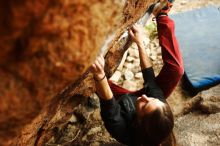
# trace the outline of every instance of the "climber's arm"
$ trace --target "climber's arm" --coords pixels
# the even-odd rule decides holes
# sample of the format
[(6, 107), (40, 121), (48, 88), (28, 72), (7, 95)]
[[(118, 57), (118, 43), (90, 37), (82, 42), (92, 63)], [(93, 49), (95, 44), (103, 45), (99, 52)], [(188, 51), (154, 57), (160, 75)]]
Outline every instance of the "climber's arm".
[(149, 58), (147, 53), (144, 47), (143, 38), (142, 34), (141, 33), (141, 29), (138, 25), (134, 25), (130, 28), (132, 29), (129, 29), (129, 33), (133, 41), (137, 44), (139, 52), (140, 61), (141, 69), (144, 70), (144, 69), (152, 67), (152, 64), (150, 58)]
[(113, 98), (113, 94), (111, 90), (107, 81), (107, 80), (106, 76), (104, 79), (100, 81), (96, 81), (95, 86), (96, 84), (96, 89), (97, 93), (102, 100), (109, 100)]
[(152, 67), (152, 64), (150, 58), (148, 56), (148, 54), (147, 54), (143, 44), (143, 42), (141, 43), (137, 43), (137, 45), (138, 47), (140, 60), (141, 68), (143, 71), (144, 69)]
[(96, 86), (96, 90), (100, 99), (101, 116), (104, 122), (104, 124), (109, 133), (116, 139), (120, 142), (128, 145), (131, 139), (129, 135), (129, 131), (127, 124), (125, 120), (121, 114), (121, 108), (120, 106), (113, 96), (113, 94), (106, 79), (104, 69), (104, 58), (101, 56), (97, 58), (95, 62), (92, 66), (92, 71), (95, 81)]
[(142, 72), (145, 83), (143, 84), (145, 84), (149, 83), (154, 82), (155, 78), (154, 72), (153, 70), (151, 61), (144, 47), (143, 38), (142, 34), (141, 33), (141, 28), (139, 26), (135, 25), (133, 25), (131, 29), (130, 28), (129, 33), (133, 41), (137, 44), (139, 52), (140, 62)]
[(113, 94), (109, 86), (107, 79), (105, 75), (104, 68), (105, 61), (103, 57), (104, 56), (101, 56), (97, 57), (97, 58), (95, 62), (92, 66), (92, 71), (95, 81), (96, 88), (98, 96), (103, 100), (111, 100), (113, 98)]

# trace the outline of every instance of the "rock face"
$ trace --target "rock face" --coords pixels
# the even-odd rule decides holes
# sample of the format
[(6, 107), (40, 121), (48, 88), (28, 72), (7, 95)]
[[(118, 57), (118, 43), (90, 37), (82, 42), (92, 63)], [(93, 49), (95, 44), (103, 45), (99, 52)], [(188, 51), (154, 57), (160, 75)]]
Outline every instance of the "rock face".
[(43, 145), (53, 136), (57, 126), (67, 122), (76, 107), (86, 101), (85, 97), (89, 96), (94, 92), (93, 81), (91, 75), (83, 74), (88, 68), (94, 60), (104, 41), (108, 36), (114, 34), (114, 39), (108, 47), (109, 51), (106, 57), (108, 74), (109, 76), (114, 71), (120, 61), (123, 51), (120, 51), (119, 37), (126, 28), (133, 23), (144, 13), (146, 9), (154, 0), (142, 1), (138, 0), (110, 1), (106, 1), (94, 0), (90, 1), (80, 0), (73, 1), (69, 0), (9, 0), (0, 2), (0, 46), (1, 50), (0, 57), (0, 117), (0, 145)]

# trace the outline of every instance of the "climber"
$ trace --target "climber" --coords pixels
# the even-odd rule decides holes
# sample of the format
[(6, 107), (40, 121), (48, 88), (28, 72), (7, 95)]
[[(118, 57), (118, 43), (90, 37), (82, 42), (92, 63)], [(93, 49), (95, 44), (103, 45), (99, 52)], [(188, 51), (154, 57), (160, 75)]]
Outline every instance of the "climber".
[[(151, 61), (146, 52), (144, 46), (140, 27), (134, 24), (129, 31), (130, 36), (138, 47), (141, 67), (144, 80), (144, 88), (138, 91), (130, 91), (118, 86), (110, 81), (108, 81), (105, 75), (104, 68), (105, 62), (102, 56), (98, 57), (92, 66), (92, 70), (96, 86), (98, 96), (100, 98), (101, 114), (105, 127), (114, 138), (120, 142), (127, 145), (137, 145), (158, 146), (169, 136), (172, 131), (174, 124), (173, 114), (166, 100), (180, 80), (184, 72), (182, 59), (177, 41), (174, 32), (174, 23), (167, 14), (172, 6), (171, 0), (162, 0), (155, 5), (153, 13), (156, 18), (157, 24), (159, 42), (162, 50), (162, 57), (164, 64), (162, 70), (156, 78), (153, 70)], [(158, 10), (162, 3), (164, 4), (166, 2), (165, 6)]]

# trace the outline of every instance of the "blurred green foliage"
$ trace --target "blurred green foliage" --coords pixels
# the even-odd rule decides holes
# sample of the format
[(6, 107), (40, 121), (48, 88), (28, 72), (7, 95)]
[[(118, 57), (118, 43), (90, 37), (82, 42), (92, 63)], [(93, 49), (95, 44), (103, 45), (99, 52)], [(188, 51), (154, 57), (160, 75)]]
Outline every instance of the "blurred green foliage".
[(152, 22), (151, 23), (145, 26), (145, 28), (149, 34), (149, 39), (152, 40), (153, 40), (158, 36), (156, 23)]

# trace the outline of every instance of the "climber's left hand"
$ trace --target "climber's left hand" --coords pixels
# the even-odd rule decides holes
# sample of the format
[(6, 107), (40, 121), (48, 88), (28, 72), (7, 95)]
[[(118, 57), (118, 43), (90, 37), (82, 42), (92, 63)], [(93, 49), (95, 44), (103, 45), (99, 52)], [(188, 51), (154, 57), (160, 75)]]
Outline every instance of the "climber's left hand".
[(92, 72), (94, 76), (95, 79), (98, 80), (102, 80), (105, 76), (104, 68), (105, 64), (105, 61), (103, 56), (101, 55), (97, 57), (96, 60), (92, 66)]

